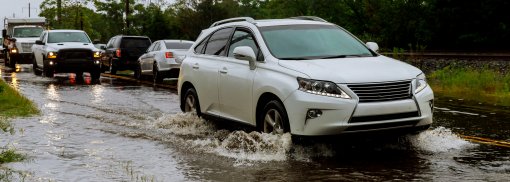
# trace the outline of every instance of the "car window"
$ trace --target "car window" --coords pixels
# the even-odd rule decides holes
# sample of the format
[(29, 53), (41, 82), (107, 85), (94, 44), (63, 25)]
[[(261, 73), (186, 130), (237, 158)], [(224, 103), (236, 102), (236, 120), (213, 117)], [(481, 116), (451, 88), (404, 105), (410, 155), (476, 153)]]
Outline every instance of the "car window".
[(249, 31), (241, 29), (237, 29), (234, 33), (230, 42), (228, 57), (234, 57), (233, 55), (233, 51), (236, 47), (243, 46), (248, 46), (252, 48), (257, 57), (258, 62), (259, 61), (263, 61), (263, 57), (259, 48), (253, 36)]
[(151, 41), (147, 38), (137, 37), (124, 37), (121, 42), (120, 47), (123, 48), (135, 48), (146, 47), (146, 48), (150, 46), (151, 45)]
[(90, 39), (89, 38), (86, 34), (85, 32), (51, 32), (49, 33), (48, 34), (48, 43), (52, 43), (71, 42), (90, 43), (91, 43)]
[(203, 40), (205, 41), (203, 41), (198, 45), (195, 47), (194, 51), (197, 53), (203, 54), (203, 49), (204, 51), (203, 47), (204, 48), (206, 43), (207, 43), (209, 37), (208, 37)]
[(278, 26), (270, 26), (260, 28), (265, 41), (272, 54), (279, 59), (328, 59), (337, 57), (356, 56), (374, 56), (370, 50), (361, 42), (344, 30), (334, 25), (282, 25)]
[(117, 38), (114, 38), (110, 39), (110, 40), (107, 44), (107, 48), (113, 48), (113, 45), (116, 39)]
[(193, 44), (194, 43), (184, 42), (165, 42), (166, 48), (169, 49), (186, 49), (186, 50), (190, 48)]
[(160, 42), (157, 42), (154, 47), (152, 51), (159, 51), (160, 49)]
[(149, 47), (146, 51), (147, 52), (152, 52), (153, 49), (156, 43), (152, 43), (154, 44), (150, 44), (152, 45), (150, 46)]
[(214, 55), (225, 55), (227, 43), (233, 29), (234, 28), (226, 28), (215, 32), (209, 39), (206, 46), (205, 50), (205, 54)]

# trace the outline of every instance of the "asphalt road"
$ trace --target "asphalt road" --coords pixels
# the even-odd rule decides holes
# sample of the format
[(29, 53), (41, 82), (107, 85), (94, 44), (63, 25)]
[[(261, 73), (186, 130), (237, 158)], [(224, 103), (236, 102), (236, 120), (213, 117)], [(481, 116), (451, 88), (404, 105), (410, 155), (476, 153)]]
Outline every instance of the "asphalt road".
[(23, 65), (14, 70), (0, 66), (0, 77), (34, 102), (42, 111), (40, 116), (12, 120), (17, 132), (13, 135), (0, 132), (0, 147), (12, 147), (28, 156), (28, 161), (9, 163), (0, 168), (0, 172), (8, 170), (13, 181), (225, 181), (310, 181), (314, 180), (349, 181), (417, 180), (424, 181), (506, 181), (510, 178), (510, 133), (510, 114), (503, 111), (479, 109), (460, 105), (458, 101), (445, 98), (437, 98), (438, 102), (435, 112), (435, 122), (433, 128), (420, 134), (384, 140), (349, 139), (321, 141), (304, 144), (292, 144), (289, 134), (275, 135), (252, 132), (250, 127), (236, 126), (220, 121), (206, 121), (191, 114), (181, 114), (175, 89), (175, 80), (166, 80), (163, 84), (155, 86), (148, 82), (138, 82), (128, 75), (114, 76), (103, 74), (99, 83), (92, 83), (86, 74), (83, 81), (77, 80), (73, 74), (60, 74), (55, 78), (47, 78), (33, 75), (30, 65)]

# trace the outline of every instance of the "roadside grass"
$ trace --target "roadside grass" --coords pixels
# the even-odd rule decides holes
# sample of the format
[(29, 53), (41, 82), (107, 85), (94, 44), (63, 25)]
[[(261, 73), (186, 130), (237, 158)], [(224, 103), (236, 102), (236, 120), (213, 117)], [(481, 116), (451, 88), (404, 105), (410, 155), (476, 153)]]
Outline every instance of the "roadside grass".
[[(32, 115), (40, 113), (35, 105), (29, 100), (14, 89), (8, 85), (0, 78), (0, 132), (8, 132), (12, 134), (14, 133), (14, 130), (10, 123), (9, 119), (16, 117), (23, 117)], [(0, 147), (0, 164), (11, 162), (20, 161), (25, 158), (22, 154), (18, 154), (14, 149), (5, 149)]]
[(446, 67), (432, 73), (429, 77), (429, 83), (435, 92), (448, 97), (460, 98), (471, 101), (487, 103), (504, 106), (510, 106), (510, 73), (502, 73), (498, 71), (486, 68), (482, 68), (476, 69), (472, 68), (450, 67)]

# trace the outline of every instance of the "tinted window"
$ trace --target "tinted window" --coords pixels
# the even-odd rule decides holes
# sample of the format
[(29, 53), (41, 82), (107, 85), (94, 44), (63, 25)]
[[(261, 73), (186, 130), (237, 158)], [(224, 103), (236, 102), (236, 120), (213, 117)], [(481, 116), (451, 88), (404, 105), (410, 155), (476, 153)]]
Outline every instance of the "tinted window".
[(205, 38), (207, 39), (203, 39), (205, 40), (203, 41), (198, 45), (196, 46), (194, 50), (195, 50), (196, 53), (201, 53), (201, 54), (203, 53), (203, 49), (205, 45), (205, 42), (206, 44), (208, 38)]
[(48, 35), (48, 43), (52, 43), (71, 42), (76, 42), (87, 43), (91, 43), (90, 39), (88, 37), (85, 32), (50, 32)]
[(149, 39), (145, 38), (140, 38), (128, 37), (124, 37), (122, 40), (120, 47), (123, 48), (137, 48), (144, 47), (146, 48), (150, 46), (151, 42)]
[(166, 48), (169, 49), (189, 49), (193, 44), (194, 43), (180, 42), (165, 42)]
[(260, 56), (261, 54), (259, 49), (254, 38), (250, 32), (249, 31), (241, 30), (236, 30), (230, 42), (230, 46), (228, 55), (229, 57), (233, 57), (233, 51), (236, 47), (243, 46), (248, 46), (252, 48), (257, 57), (257, 60), (261, 60), (263, 56)]
[(214, 33), (210, 38), (206, 46), (205, 53), (205, 54), (216, 55), (225, 55), (226, 44), (231, 34), (233, 28), (225, 28), (227, 29), (222, 29)]
[(110, 40), (107, 44), (107, 48), (113, 48), (113, 44), (114, 44), (116, 38), (114, 38), (110, 39)]
[(261, 27), (261, 31), (266, 43), (274, 56), (280, 59), (326, 59), (334, 57), (359, 56), (373, 56), (371, 52), (366, 48), (364, 44), (339, 27), (332, 25), (286, 25), (282, 26)]

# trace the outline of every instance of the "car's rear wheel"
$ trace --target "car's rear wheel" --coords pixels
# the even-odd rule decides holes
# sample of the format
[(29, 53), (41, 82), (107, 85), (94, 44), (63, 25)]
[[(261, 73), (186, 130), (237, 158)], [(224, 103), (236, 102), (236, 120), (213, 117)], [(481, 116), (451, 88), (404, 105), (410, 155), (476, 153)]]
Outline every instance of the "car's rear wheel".
[(156, 83), (161, 83), (163, 80), (163, 78), (159, 71), (159, 69), (156, 63), (154, 63), (153, 68), (153, 82)]
[(201, 113), (200, 109), (199, 100), (196, 91), (194, 88), (189, 88), (185, 93), (183, 107), (182, 107), (184, 112), (196, 112), (200, 117)]
[(35, 75), (40, 76), (42, 73), (41, 69), (40, 71), (37, 65), (37, 63), (34, 55), (33, 62), (33, 71)]
[(141, 70), (141, 66), (139, 65), (135, 68), (134, 73), (134, 77), (138, 80), (142, 80)]
[(259, 127), (260, 131), (264, 132), (265, 133), (282, 134), (286, 132), (289, 132), (289, 123), (287, 114), (283, 106), (280, 102), (276, 100), (272, 100), (267, 103), (264, 107), (263, 111), (259, 118), (260, 121), (258, 122), (260, 125)]

